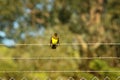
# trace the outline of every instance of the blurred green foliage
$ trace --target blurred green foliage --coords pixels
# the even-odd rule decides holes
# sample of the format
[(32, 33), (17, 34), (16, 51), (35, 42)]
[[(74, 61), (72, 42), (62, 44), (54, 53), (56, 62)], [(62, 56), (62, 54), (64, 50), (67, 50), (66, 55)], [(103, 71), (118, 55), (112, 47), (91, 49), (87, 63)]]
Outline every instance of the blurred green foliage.
[[(104, 45), (99, 43), (120, 43), (120, 0), (75, 0), (77, 1), (71, 0), (0, 0), (0, 43), (5, 45), (0, 45), (0, 78), (7, 80), (10, 79), (12, 80), (13, 78), (17, 80), (21, 79), (25, 80), (29, 79), (30, 80), (49, 80), (50, 77), (53, 80), (60, 78), (64, 80), (72, 79), (79, 80), (82, 78), (89, 80), (91, 80), (96, 77), (102, 80), (107, 76), (111, 78), (111, 80), (116, 80), (120, 75), (119, 71), (120, 63), (120, 59), (89, 59), (91, 60), (83, 59), (79, 58), (90, 57), (120, 57), (120, 48), (119, 44), (117, 45)], [(65, 43), (83, 43), (80, 45), (60, 45), (56, 50), (52, 50), (49, 45), (14, 45), (17, 44), (49, 44), (50, 36), (55, 32), (59, 33), (60, 39), (60, 44)], [(108, 72), (50, 72), (49, 71), (70, 71), (108, 71)], [(53, 57), (54, 58), (58, 57), (63, 58), (67, 57), (69, 58), (74, 57), (78, 59), (54, 59), (50, 60), (44, 59), (39, 58), (49, 58)], [(88, 45), (89, 41), (91, 43), (97, 43), (93, 45)], [(22, 71), (24, 72), (13, 72), (15, 71)], [(31, 71), (30, 73), (24, 71)], [(8, 41), (12, 39), (12, 42)], [(30, 59), (32, 58), (38, 58), (36, 59)], [(31, 72), (35, 70), (36, 72)], [(42, 71), (44, 72), (40, 72), (36, 71)], [(6, 40), (7, 38), (7, 42), (5, 42)], [(49, 72), (45, 72), (44, 71), (48, 71)], [(113, 71), (114, 72), (110, 72), (109, 71)]]

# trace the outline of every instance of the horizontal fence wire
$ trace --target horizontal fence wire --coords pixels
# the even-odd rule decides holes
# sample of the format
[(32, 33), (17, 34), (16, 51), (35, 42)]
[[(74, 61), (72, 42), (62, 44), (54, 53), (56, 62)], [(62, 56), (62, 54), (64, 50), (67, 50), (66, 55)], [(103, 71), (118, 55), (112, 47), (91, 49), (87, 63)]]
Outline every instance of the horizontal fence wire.
[(0, 73), (45, 73), (43, 72), (48, 73), (90, 73), (90, 72), (94, 73), (98, 72), (103, 73), (103, 72), (116, 73), (120, 73), (120, 71), (54, 71), (50, 70), (52, 71), (0, 71)]
[(12, 60), (10, 59), (14, 60), (18, 59), (16, 60), (68, 60), (73, 59), (80, 60), (84, 59), (82, 60), (89, 59), (120, 59), (120, 57), (39, 57), (25, 58), (12, 58), (4, 57), (0, 57), (0, 60)]
[[(97, 44), (102, 45), (120, 45), (120, 43), (61, 43), (58, 45), (83, 45), (84, 44), (89, 45), (93, 45)], [(34, 44), (29, 43), (21, 44), (17, 43), (19, 44), (13, 44), (14, 47), (14, 45), (17, 46), (26, 46), (24, 45), (33, 46), (39, 46), (42, 45), (40, 46), (51, 45), (49, 43), (43, 44), (36, 43)], [(0, 44), (1, 45), (6, 45), (4, 44)]]
[(89, 72), (95, 73), (100, 72), (101, 73), (105, 72), (114, 73), (120, 73), (120, 71), (0, 71), (0, 73), (45, 73), (43, 72), (48, 73), (91, 73)]

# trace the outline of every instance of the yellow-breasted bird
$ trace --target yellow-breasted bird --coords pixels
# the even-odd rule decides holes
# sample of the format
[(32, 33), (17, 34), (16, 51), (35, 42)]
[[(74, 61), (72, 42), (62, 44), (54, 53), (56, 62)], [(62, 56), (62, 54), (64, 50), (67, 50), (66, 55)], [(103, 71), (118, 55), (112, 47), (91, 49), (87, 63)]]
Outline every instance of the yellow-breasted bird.
[(50, 45), (52, 49), (56, 49), (57, 45), (58, 47), (59, 42), (59, 38), (57, 33), (54, 33), (50, 39)]

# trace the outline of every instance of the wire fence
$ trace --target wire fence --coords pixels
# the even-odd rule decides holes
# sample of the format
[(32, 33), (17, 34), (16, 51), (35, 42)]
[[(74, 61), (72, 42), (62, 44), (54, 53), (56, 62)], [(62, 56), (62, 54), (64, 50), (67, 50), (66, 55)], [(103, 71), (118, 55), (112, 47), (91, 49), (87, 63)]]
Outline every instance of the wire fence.
[(101, 73), (105, 72), (114, 73), (120, 73), (120, 71), (64, 71), (66, 70), (62, 71), (57, 71), (53, 70), (49, 71), (44, 71), (40, 70), (42, 71), (0, 71), (0, 73), (91, 73), (89, 72), (94, 73), (100, 72)]
[(1, 57), (0, 60), (12, 60), (10, 59), (15, 60), (70, 60), (71, 59), (82, 60), (89, 59), (87, 60), (94, 59), (120, 59), (120, 57), (39, 57), (25, 58), (11, 58), (5, 57)]
[[(120, 45), (120, 43), (61, 43), (58, 45), (83, 45), (84, 44), (89, 45), (93, 45), (97, 44), (102, 45)], [(51, 44), (47, 43), (45, 44), (33, 43), (26, 43), (24, 44), (13, 44), (16, 46), (26, 46), (24, 45), (29, 46), (45, 46), (46, 44), (46, 46)], [(1, 45), (6, 45), (4, 44), (0, 44)]]

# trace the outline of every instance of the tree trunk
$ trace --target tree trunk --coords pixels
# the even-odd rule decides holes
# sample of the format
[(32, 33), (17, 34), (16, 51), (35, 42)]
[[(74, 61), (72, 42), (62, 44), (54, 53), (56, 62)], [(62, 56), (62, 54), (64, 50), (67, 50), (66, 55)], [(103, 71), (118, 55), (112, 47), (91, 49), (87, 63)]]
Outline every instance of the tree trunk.
[(94, 2), (94, 4), (91, 4), (90, 13), (90, 19), (89, 24), (100, 24), (101, 22), (101, 17), (103, 9), (103, 2), (105, 1), (101, 0), (96, 1), (98, 2)]

